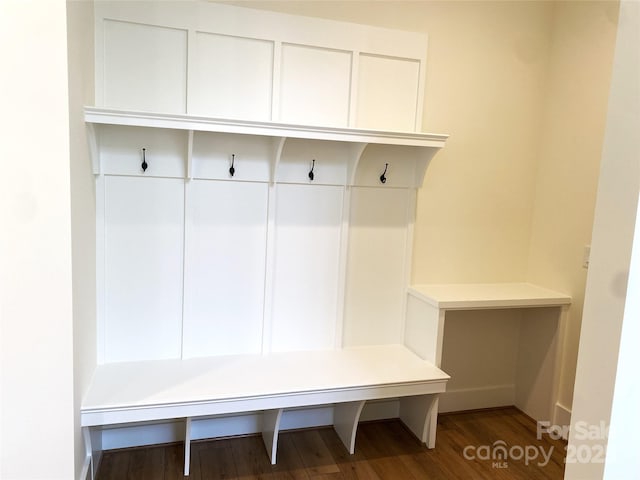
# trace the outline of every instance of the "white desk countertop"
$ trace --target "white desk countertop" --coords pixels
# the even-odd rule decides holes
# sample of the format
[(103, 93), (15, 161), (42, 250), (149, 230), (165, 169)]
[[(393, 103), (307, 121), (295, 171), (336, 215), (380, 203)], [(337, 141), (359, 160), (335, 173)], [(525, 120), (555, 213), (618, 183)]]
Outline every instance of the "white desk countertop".
[(459, 310), (489, 308), (508, 308), (545, 307), (569, 305), (571, 301), (571, 296), (528, 283), (492, 283), (490, 284), (430, 284), (412, 285), (408, 290), (409, 294), (426, 302), (438, 308), (448, 310)]

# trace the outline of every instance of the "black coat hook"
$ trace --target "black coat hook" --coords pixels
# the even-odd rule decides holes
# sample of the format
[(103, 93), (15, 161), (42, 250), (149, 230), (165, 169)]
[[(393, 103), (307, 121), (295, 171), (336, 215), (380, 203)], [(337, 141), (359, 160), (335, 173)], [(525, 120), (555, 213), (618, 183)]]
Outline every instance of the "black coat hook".
[(314, 173), (315, 163), (315, 159), (313, 159), (312, 162), (312, 166), (310, 171), (309, 172), (308, 176), (311, 182), (312, 181), (314, 180)]
[(387, 179), (386, 176), (387, 169), (388, 167), (388, 163), (385, 163), (385, 168), (383, 173), (382, 174), (379, 178), (381, 183), (385, 184)]
[(235, 164), (235, 154), (232, 154), (232, 161), (231, 166), (229, 169), (229, 174), (233, 177), (235, 173), (234, 162)]
[(143, 160), (141, 166), (143, 173), (147, 171), (146, 170), (148, 167), (148, 165), (146, 161), (146, 148), (143, 148), (142, 151), (143, 156)]

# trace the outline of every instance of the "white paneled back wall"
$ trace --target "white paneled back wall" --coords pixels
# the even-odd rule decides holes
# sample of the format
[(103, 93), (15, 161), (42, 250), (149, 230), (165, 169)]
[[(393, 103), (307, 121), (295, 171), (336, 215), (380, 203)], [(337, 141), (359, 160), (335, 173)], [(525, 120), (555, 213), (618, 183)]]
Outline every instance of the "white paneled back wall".
[[(430, 155), (418, 155), (416, 147), (255, 135), (119, 125), (97, 125), (97, 148), (101, 173), (97, 178), (97, 244), (99, 361), (110, 362), (337, 348), (342, 346), (395, 343), (402, 342), (405, 289), (408, 284), (416, 188)], [(432, 154), (438, 149), (425, 149)]]
[[(445, 136), (391, 132), (419, 130), (427, 39), (423, 35), (197, 2), (97, 2), (96, 7), (96, 97), (100, 108), (90, 109), (97, 188), (98, 355), (100, 363), (338, 348), (346, 345), (402, 343), (405, 289), (408, 284), (416, 190), (432, 155), (444, 144)], [(354, 126), (385, 131), (354, 130)]]
[(375, 27), (287, 15), (202, 2), (105, 2), (96, 2), (96, 101), (99, 106), (154, 112), (183, 113), (213, 117), (405, 131), (420, 131), (422, 112), (427, 40), (425, 34), (390, 30)]

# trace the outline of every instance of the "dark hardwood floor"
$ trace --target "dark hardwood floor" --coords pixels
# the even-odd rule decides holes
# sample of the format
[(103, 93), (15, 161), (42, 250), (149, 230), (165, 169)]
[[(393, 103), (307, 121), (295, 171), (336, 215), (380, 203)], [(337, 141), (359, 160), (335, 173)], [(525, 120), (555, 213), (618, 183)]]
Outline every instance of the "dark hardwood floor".
[(253, 480), (257, 479), (272, 480), (409, 480), (432, 479), (563, 479), (565, 443), (545, 437), (541, 440), (536, 439), (536, 423), (515, 408), (500, 409), (440, 415), (436, 449), (430, 450), (422, 446), (398, 420), (363, 423), (358, 427), (355, 455), (349, 455), (331, 427), (296, 431), (280, 432), (277, 466), (270, 465), (261, 437), (255, 436), (196, 442), (192, 443), (191, 477), (182, 477), (183, 445), (175, 444), (104, 452), (97, 480), (170, 480), (188, 478), (192, 480), (232, 479)]

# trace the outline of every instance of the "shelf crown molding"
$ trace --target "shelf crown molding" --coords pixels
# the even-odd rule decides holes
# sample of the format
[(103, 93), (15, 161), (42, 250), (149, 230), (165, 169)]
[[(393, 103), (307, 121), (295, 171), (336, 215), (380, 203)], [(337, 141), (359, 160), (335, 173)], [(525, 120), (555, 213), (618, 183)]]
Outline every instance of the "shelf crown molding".
[(91, 124), (101, 124), (144, 127), (253, 135), (348, 142), (438, 148), (443, 148), (449, 135), (426, 133), (402, 132), (317, 126), (258, 121), (231, 120), (190, 115), (142, 112), (96, 107), (85, 107), (85, 122)]

